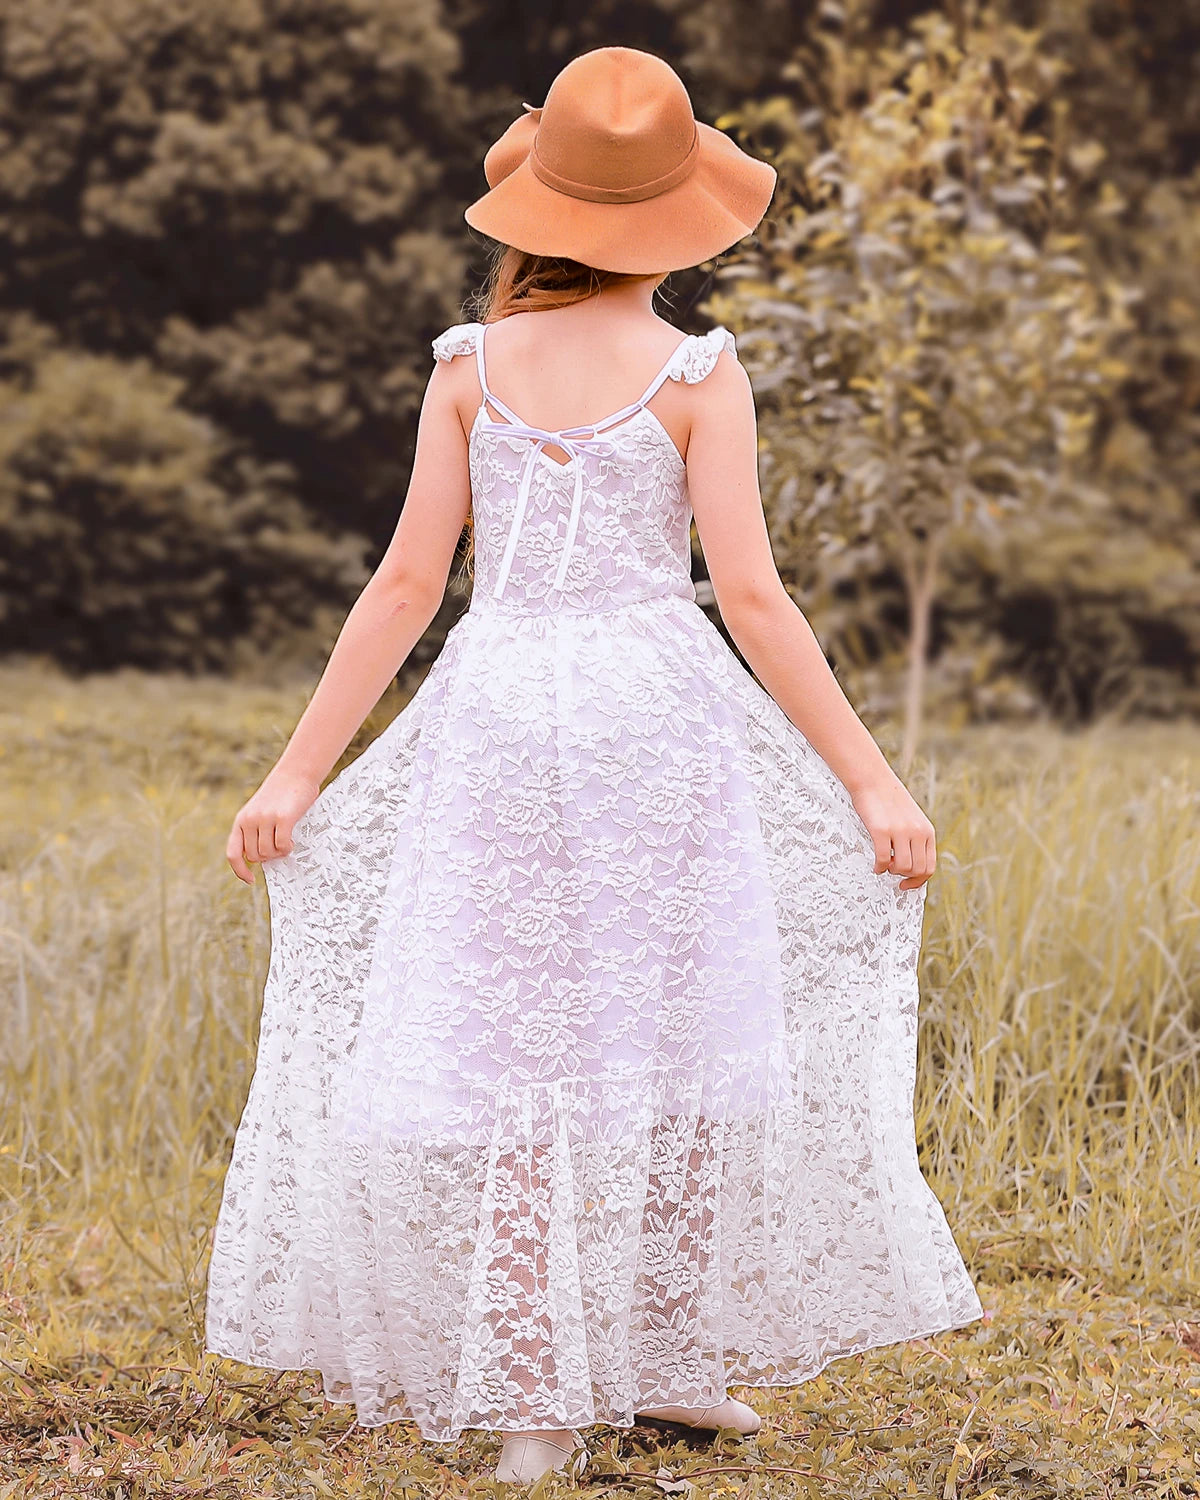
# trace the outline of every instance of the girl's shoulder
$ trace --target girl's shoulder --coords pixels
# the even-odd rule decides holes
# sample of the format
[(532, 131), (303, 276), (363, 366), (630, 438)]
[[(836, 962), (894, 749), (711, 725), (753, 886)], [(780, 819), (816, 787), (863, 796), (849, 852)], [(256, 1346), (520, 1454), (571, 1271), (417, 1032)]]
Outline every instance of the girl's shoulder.
[[(737, 358), (737, 349), (734, 335), (723, 325), (717, 325), (706, 333), (685, 336), (670, 357), (666, 371), (668, 378), (691, 384), (704, 379), (715, 366), (721, 353), (727, 351)], [(453, 324), (432, 340), (431, 347), (435, 360), (448, 361), (459, 355), (476, 354), (483, 323), (473, 321)]]

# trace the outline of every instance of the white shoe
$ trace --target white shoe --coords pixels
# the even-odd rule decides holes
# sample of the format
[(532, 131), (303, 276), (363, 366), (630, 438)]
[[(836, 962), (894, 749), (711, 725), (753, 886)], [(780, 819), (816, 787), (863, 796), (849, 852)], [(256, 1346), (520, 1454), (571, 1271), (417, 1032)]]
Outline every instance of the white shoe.
[(532, 1483), (550, 1471), (566, 1469), (576, 1475), (582, 1474), (587, 1462), (586, 1444), (580, 1433), (572, 1429), (569, 1434), (573, 1446), (563, 1447), (562, 1433), (555, 1433), (553, 1438), (537, 1433), (516, 1433), (504, 1437), (501, 1455), (495, 1471), (495, 1478), (502, 1482)]
[(645, 1408), (635, 1414), (635, 1420), (646, 1419), (649, 1425), (667, 1424), (684, 1426), (695, 1429), (715, 1431), (722, 1428), (731, 1428), (745, 1437), (756, 1433), (761, 1425), (761, 1419), (749, 1405), (732, 1398), (728, 1398), (719, 1404), (702, 1408), (692, 1408), (676, 1405)]

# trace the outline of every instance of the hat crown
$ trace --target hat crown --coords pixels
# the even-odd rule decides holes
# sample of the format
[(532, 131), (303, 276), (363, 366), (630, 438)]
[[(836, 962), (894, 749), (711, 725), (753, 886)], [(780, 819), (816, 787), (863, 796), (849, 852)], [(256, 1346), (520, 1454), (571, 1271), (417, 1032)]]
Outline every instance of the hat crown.
[(690, 98), (681, 79), (664, 59), (634, 48), (604, 47), (585, 52), (565, 65), (552, 82), (539, 115), (530, 160), (536, 174), (558, 190), (582, 196), (633, 198), (645, 189), (664, 191), (675, 174), (685, 171), (697, 148), (697, 129)]
[(763, 216), (776, 182), (774, 167), (745, 153), (728, 135), (696, 119), (685, 84), (666, 60), (632, 47), (601, 47), (581, 54), (567, 63), (548, 88), (543, 106), (523, 104), (524, 111), (487, 150), (482, 163), (489, 190), (463, 211), (469, 226), (528, 255), (572, 259), (595, 268), (647, 276), (702, 262), (750, 233)]

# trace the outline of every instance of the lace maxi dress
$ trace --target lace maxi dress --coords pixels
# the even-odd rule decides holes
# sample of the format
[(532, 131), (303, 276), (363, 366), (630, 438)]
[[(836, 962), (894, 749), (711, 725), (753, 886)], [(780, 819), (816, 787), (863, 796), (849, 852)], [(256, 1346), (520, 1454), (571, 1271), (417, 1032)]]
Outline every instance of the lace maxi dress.
[(805, 1381), (838, 1356), (967, 1324), (982, 1307), (937, 1199), (919, 1171), (913, 1124), (919, 949), (925, 892), (873, 871), (873, 846), (842, 784), (745, 669), (694, 600), (685, 464), (647, 403), (664, 380), (701, 381), (735, 341), (725, 328), (685, 338), (640, 399), (594, 428), (531, 428), (487, 391), (483, 324), (465, 323), (434, 340), (436, 358), (475, 355), (483, 394), (469, 440), (476, 555), (473, 599), (410, 703), (297, 821), (293, 852), (265, 866), (274, 928), (255, 1072), (235, 1142), (212, 1247), (206, 1319), (207, 1349), (256, 1366), (319, 1369), (328, 1399), (354, 1403), (363, 1426), (411, 1418), (427, 1440), (453, 1441), (463, 1429), (628, 1425), (641, 1406), (716, 1403), (730, 1385), (771, 1386)]

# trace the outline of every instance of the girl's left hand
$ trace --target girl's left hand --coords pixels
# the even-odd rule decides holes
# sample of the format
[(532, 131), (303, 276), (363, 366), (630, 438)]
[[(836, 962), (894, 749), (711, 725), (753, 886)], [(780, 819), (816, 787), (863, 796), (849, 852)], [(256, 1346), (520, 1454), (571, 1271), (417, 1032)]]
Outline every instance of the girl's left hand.
[(320, 790), (318, 782), (284, 772), (272, 771), (260, 787), (237, 813), (226, 846), (227, 859), (236, 876), (248, 885), (254, 882), (254, 873), (250, 865), (287, 855), (293, 848), (292, 834), (295, 824), (316, 798)]
[(913, 889), (927, 882), (936, 866), (936, 840), (933, 825), (895, 774), (890, 772), (888, 777), (852, 791), (852, 800), (870, 835), (875, 849), (875, 873), (894, 872), (903, 876), (898, 889)]

